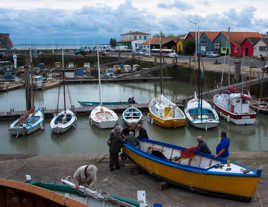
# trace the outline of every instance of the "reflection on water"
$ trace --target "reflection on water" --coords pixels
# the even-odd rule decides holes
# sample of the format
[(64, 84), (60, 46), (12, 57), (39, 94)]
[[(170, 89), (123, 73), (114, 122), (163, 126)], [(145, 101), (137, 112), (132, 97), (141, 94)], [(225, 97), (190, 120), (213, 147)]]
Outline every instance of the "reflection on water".
[[(78, 117), (78, 123), (76, 129), (73, 129), (62, 135), (53, 135), (49, 125), (50, 119), (45, 120), (45, 130), (33, 134), (28, 136), (17, 138), (10, 136), (7, 129), (11, 121), (0, 121), (0, 128), (1, 137), (0, 142), (0, 153), (35, 153), (39, 154), (62, 153), (108, 153), (108, 148), (106, 141), (111, 131), (89, 126), (88, 115)], [(250, 126), (237, 126), (233, 124), (222, 121), (218, 128), (211, 129), (206, 132), (189, 126), (183, 128), (171, 129), (164, 129), (148, 123), (145, 115), (144, 126), (148, 132), (149, 136), (153, 139), (177, 145), (188, 147), (197, 145), (196, 136), (202, 135), (214, 153), (216, 146), (220, 139), (219, 137), (221, 130), (226, 130), (231, 140), (230, 151), (243, 151), (268, 150), (268, 142), (267, 115), (258, 114), (256, 125)], [(160, 92), (158, 80), (157, 82), (133, 83), (111, 84), (103, 84), (103, 96), (105, 101), (126, 101), (130, 96), (134, 96), (138, 103), (148, 103), (152, 97)], [(72, 98), (72, 103), (79, 108), (78, 100), (85, 100), (98, 101), (98, 85), (94, 84), (84, 84), (80, 85), (69, 85)], [(6, 111), (13, 107), (16, 110), (24, 110), (25, 106), (24, 94), (24, 90), (20, 89), (4, 93), (0, 93), (0, 111)], [(165, 84), (165, 93), (171, 98), (187, 95), (192, 95), (193, 89), (188, 84), (176, 81), (167, 81)], [(36, 92), (35, 98), (37, 103), (49, 109), (55, 109), (57, 104), (57, 97), (58, 93), (57, 88)], [(120, 122), (123, 128), (122, 120)]]

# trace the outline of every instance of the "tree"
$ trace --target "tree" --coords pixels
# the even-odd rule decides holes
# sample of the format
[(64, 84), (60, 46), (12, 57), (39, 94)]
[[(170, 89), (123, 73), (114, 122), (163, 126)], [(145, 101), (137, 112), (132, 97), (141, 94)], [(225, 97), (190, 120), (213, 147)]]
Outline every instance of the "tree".
[(115, 38), (111, 38), (110, 41), (110, 46), (114, 48), (115, 46), (116, 48), (116, 44), (117, 42)]
[(193, 55), (195, 51), (195, 42), (193, 40), (189, 40), (185, 42), (184, 43), (184, 44), (183, 48), (184, 54), (189, 55)]
[[(153, 38), (158, 37), (160, 37), (160, 33), (157, 33), (153, 35)], [(166, 34), (162, 33), (162, 37), (165, 37), (165, 35)]]

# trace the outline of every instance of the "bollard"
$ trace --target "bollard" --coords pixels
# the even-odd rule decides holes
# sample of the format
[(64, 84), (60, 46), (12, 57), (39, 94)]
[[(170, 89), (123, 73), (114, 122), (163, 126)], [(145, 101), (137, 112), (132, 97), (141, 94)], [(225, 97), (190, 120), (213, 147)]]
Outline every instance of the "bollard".
[(236, 61), (234, 62), (235, 66), (235, 81), (238, 82), (241, 80), (241, 61)]

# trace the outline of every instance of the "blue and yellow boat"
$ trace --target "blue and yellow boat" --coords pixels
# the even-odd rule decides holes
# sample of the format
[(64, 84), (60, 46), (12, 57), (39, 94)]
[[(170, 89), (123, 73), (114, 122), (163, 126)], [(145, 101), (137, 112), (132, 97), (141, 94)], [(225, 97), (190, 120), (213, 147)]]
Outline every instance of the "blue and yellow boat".
[(213, 155), (206, 154), (199, 152), (194, 152), (191, 156), (185, 157), (185, 153), (187, 149), (182, 147), (147, 139), (140, 139), (140, 148), (135, 147), (126, 143), (123, 146), (123, 151), (130, 159), (150, 173), (162, 178), (170, 182), (187, 188), (191, 190), (210, 194), (218, 196), (223, 196), (246, 201), (250, 201), (255, 191), (262, 172), (261, 168), (256, 171), (244, 167), (232, 162), (214, 157)]

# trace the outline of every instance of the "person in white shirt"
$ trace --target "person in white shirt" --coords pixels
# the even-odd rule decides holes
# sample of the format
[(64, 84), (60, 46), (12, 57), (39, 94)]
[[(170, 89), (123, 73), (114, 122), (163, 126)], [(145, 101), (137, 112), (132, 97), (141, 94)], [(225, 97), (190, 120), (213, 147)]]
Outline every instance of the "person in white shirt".
[(97, 179), (97, 172), (98, 170), (96, 166), (94, 165), (83, 165), (76, 170), (73, 175), (73, 180), (76, 186), (77, 191), (79, 187), (79, 185), (88, 185), (89, 188), (93, 188), (97, 187), (95, 186)]

